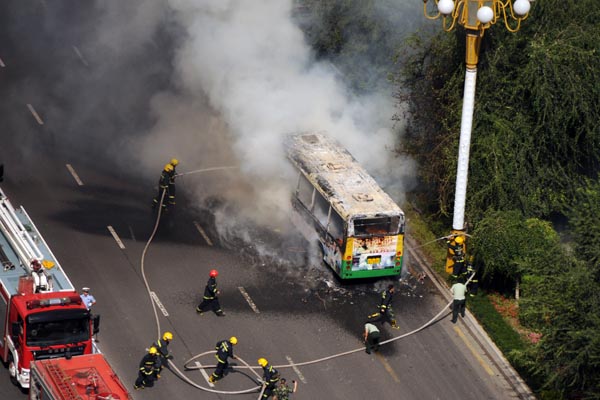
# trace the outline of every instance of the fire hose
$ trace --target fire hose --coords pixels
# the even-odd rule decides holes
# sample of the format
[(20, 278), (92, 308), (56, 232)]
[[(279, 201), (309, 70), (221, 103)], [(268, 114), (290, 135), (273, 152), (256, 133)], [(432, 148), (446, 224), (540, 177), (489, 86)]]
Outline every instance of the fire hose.
[[(152, 232), (143, 250), (141, 258), (141, 273), (152, 305), (156, 323), (157, 331), (157, 337), (160, 337), (161, 328), (158, 314), (155, 303), (153, 300), (151, 289), (145, 274), (145, 267), (144, 263), (146, 253), (157, 231), (160, 221), (162, 207), (166, 190), (163, 190), (159, 204), (156, 221)], [(238, 391), (222, 391), (209, 388), (198, 384), (191, 380), (181, 371), (176, 366), (170, 359), (168, 364), (182, 380), (197, 388), (211, 393), (235, 395), (256, 392), (262, 387), (258, 399), (260, 399), (266, 387), (265, 385), (258, 386)], [(278, 365), (272, 366), (275, 368), (290, 368), (314, 364), (349, 355), (357, 352), (364, 351), (364, 346), (359, 348), (339, 353), (313, 360), (302, 362)], [(442, 308), (438, 314), (421, 326), (411, 331), (384, 341), (379, 344), (384, 345), (399, 340), (417, 333), (425, 329), (437, 321), (444, 312), (452, 305), (453, 301), (450, 301), (446, 306)], [(212, 350), (194, 356), (186, 361), (184, 365), (185, 370), (189, 370), (215, 368), (215, 365), (191, 365), (189, 364), (206, 355), (216, 353)], [(260, 375), (254, 370), (260, 368), (248, 365), (242, 358), (236, 357), (242, 362), (243, 366), (235, 366), (236, 369), (248, 369), (261, 381)], [(180, 176), (194, 173), (217, 170), (235, 168), (237, 167), (215, 167), (175, 175)], [(474, 272), (467, 280), (464, 284), (468, 284), (473, 278), (475, 274)], [(435, 240), (445, 239), (447, 237), (443, 237)]]

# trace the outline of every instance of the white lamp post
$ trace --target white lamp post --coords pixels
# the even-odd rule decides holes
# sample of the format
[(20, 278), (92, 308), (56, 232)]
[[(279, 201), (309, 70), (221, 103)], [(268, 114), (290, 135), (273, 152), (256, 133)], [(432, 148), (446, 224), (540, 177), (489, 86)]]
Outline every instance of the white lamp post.
[[(530, 0), (458, 0), (455, 4), (454, 0), (434, 0), (435, 7), (429, 7), (433, 9), (428, 11), (428, 0), (424, 0), (424, 14), (429, 19), (442, 19), (444, 31), (452, 31), (457, 25), (462, 25), (466, 31), (466, 71), (460, 134), (452, 233), (453, 237), (461, 236), (465, 239), (465, 226), (464, 222), (470, 143), (474, 107), (477, 67), (480, 44), (485, 30), (502, 18), (507, 29), (511, 32), (519, 31), (521, 21), (527, 18), (530, 7)], [(454, 263), (453, 259), (454, 253), (451, 245), (449, 249), (446, 264), (446, 269), (450, 274)], [(508, 21), (516, 25), (511, 26)], [(463, 254), (465, 245), (463, 240)]]

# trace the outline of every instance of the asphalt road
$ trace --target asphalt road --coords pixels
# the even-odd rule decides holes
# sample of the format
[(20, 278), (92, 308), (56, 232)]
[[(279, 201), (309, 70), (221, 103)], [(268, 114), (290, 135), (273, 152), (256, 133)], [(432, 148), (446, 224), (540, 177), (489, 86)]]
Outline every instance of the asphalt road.
[[(102, 317), (98, 344), (135, 399), (227, 398), (231, 395), (203, 393), (166, 370), (156, 387), (138, 392), (132, 390), (140, 358), (159, 332), (144, 277), (162, 306), (157, 315), (161, 330), (173, 331), (175, 338), (171, 346), (179, 370), (190, 357), (213, 349), (216, 341), (234, 335), (240, 339), (234, 353), (254, 366), (258, 357), (265, 357), (276, 366), (309, 361), (362, 347), (360, 338), (365, 317), (372, 312), (387, 281), (340, 284), (327, 269), (304, 260), (302, 241), (256, 227), (252, 240), (260, 246), (220, 241), (210, 208), (192, 207), (183, 189), (176, 213), (162, 221), (157, 234), (147, 250), (143, 276), (140, 259), (155, 222), (149, 203), (155, 192), (155, 180), (137, 173), (135, 164), (126, 169), (115, 162), (109, 144), (125, 131), (142, 132), (147, 122), (141, 109), (149, 94), (168, 80), (159, 78), (168, 72), (168, 61), (159, 61), (142, 51), (135, 63), (165, 63), (157, 68), (157, 79), (137, 83), (139, 98), (130, 111), (134, 117), (123, 119), (120, 109), (111, 110), (111, 99), (94, 99), (94, 106), (105, 104), (101, 120), (88, 120), (69, 113), (72, 108), (91, 100), (89, 92), (82, 92), (68, 85), (59, 72), (66, 65), (86, 71), (93, 70), (93, 57), (82, 57), (87, 49), (74, 48), (72, 37), (84, 34), (77, 25), (94, 23), (94, 2), (36, 1), (9, 1), (0, 6), (0, 144), (0, 161), (6, 165), (4, 188), (15, 205), (24, 205), (77, 288), (89, 286), (98, 302), (93, 311)], [(281, 368), (282, 376), (300, 383), (295, 399), (497, 399), (517, 396), (462, 323), (452, 325), (446, 312), (443, 319), (418, 333), (384, 346), (378, 354), (366, 355), (364, 351), (297, 368)], [(384, 340), (423, 326), (447, 304), (429, 279), (422, 283), (407, 273), (396, 284), (398, 290), (393, 303), (401, 329), (383, 328)], [(194, 313), (210, 269), (218, 267), (222, 304), (227, 316), (221, 319), (207, 312), (201, 316)], [(239, 391), (257, 386), (248, 370), (235, 369), (214, 388), (223, 391)], [(26, 396), (10, 384), (6, 370), (0, 374), (0, 396), (4, 399), (22, 399)], [(111, 86), (111, 75), (80, 74), (93, 86)], [(58, 26), (50, 23), (49, 15), (66, 14), (72, 24)], [(198, 370), (185, 372), (189, 378), (208, 388), (206, 378)], [(261, 256), (257, 248), (267, 248), (281, 257)], [(257, 392), (236, 396), (242, 399), (256, 399)], [(203, 364), (214, 364), (212, 355), (199, 359)], [(407, 270), (418, 268), (407, 256)], [(110, 226), (119, 237), (122, 249), (109, 230)]]

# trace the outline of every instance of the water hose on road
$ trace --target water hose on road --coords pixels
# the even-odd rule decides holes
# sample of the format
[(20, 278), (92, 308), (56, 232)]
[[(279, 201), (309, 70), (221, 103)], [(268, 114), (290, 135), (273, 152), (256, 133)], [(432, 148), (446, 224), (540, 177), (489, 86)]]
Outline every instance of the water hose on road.
[[(157, 337), (160, 337), (160, 324), (159, 317), (154, 300), (152, 295), (152, 291), (146, 277), (144, 262), (147, 251), (157, 231), (160, 221), (162, 207), (166, 190), (163, 190), (159, 205), (156, 222), (152, 233), (143, 250), (141, 258), (141, 273), (153, 308), (157, 329)], [(258, 399), (260, 399), (265, 389), (265, 385), (258, 386), (238, 391), (221, 391), (205, 387), (194, 382), (178, 369), (173, 362), (169, 359), (169, 365), (176, 374), (183, 380), (189, 384), (199, 389), (209, 392), (219, 394), (244, 394), (256, 392), (262, 387)], [(325, 357), (305, 362), (276, 365), (272, 366), (275, 368), (290, 368), (315, 364), (359, 352), (364, 350), (364, 345), (359, 348), (339, 353)], [(390, 343), (415, 334), (425, 329), (437, 321), (440, 316), (452, 305), (453, 301), (451, 301), (437, 314), (427, 322), (421, 326), (411, 331), (384, 341), (379, 344), (382, 345)], [(215, 365), (197, 365), (191, 366), (190, 363), (205, 355), (214, 353), (216, 351), (212, 350), (194, 356), (184, 363), (184, 369), (189, 370), (215, 368)], [(260, 380), (260, 376), (254, 370), (260, 368), (248, 365), (243, 359), (237, 357), (245, 366), (235, 366), (236, 369), (249, 369)], [(180, 176), (194, 173), (225, 169), (232, 169), (238, 167), (215, 167), (175, 175)], [(418, 247), (444, 239), (448, 237), (442, 237)], [(465, 284), (467, 284), (474, 278), (475, 272), (468, 279)]]

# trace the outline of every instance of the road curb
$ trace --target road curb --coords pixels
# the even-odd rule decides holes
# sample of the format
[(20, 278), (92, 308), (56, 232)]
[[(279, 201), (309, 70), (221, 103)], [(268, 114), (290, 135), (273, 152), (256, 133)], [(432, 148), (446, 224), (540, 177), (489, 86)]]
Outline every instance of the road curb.
[[(530, 400), (537, 399), (531, 390), (503, 354), (469, 310), (467, 309), (463, 322), (472, 337), (488, 355), (508, 384), (512, 387), (519, 399)], [(412, 258), (416, 264), (428, 277), (442, 296), (448, 302), (452, 301), (450, 289), (444, 280), (437, 275), (424, 260), (424, 256), (419, 250), (415, 240), (407, 236), (405, 239), (406, 243), (405, 250)]]

